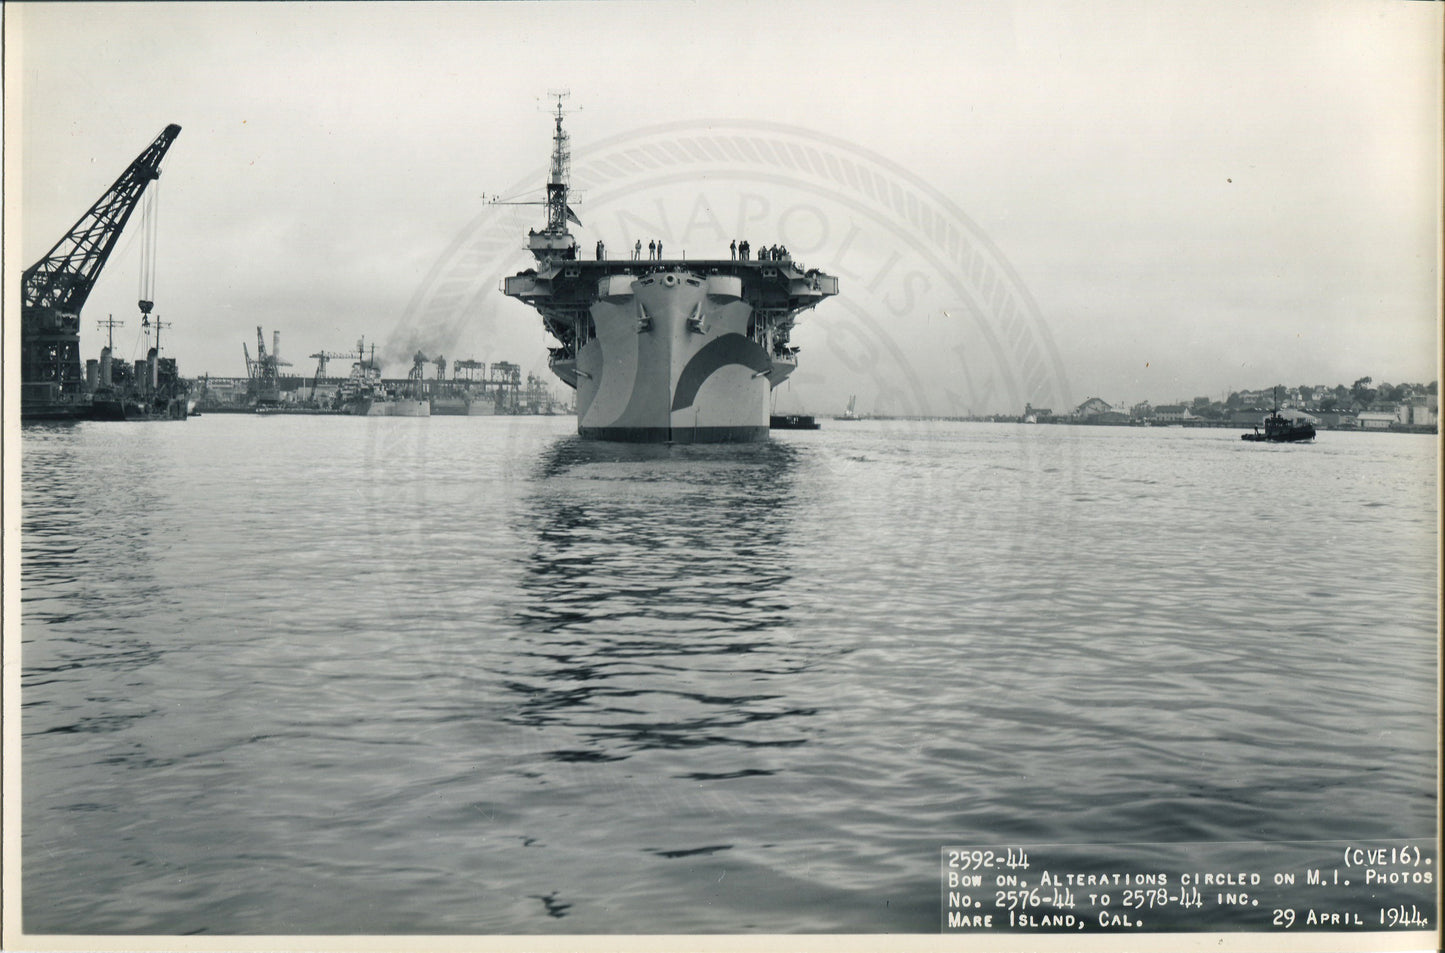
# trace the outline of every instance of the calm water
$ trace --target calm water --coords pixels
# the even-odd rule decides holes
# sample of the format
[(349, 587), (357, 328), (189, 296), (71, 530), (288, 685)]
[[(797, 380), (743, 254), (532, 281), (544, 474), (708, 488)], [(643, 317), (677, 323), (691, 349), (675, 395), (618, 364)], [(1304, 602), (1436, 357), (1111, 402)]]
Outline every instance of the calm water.
[(570, 418), (345, 419), (208, 416), (182, 424), (27, 427), (23, 443), (23, 907), (26, 932), (257, 933), (938, 931), (940, 846), (981, 842), (1248, 841), (1433, 835), (1435, 813), (1436, 439), (1414, 435), (1323, 433), (1315, 446), (1254, 447), (1230, 431), (825, 421), (825, 429), (749, 447), (642, 447), (578, 442)]

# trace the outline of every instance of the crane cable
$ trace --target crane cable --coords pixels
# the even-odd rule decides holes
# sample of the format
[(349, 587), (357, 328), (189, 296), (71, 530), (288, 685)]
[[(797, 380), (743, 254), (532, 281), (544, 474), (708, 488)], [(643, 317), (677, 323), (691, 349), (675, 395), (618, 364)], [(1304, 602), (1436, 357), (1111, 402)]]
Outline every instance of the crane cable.
[(142, 238), (140, 273), (138, 296), (139, 301), (154, 301), (155, 285), (156, 249), (158, 230), (157, 226), (160, 184), (158, 179), (150, 183), (142, 201)]

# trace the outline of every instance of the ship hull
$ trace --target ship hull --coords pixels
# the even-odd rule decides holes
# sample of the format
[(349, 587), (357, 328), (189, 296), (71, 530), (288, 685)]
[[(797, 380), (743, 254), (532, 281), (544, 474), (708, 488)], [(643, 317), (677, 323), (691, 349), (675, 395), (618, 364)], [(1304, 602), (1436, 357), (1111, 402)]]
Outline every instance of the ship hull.
[(118, 394), (113, 392), (102, 392), (92, 396), (90, 420), (102, 421), (185, 420), (189, 415), (187, 400), (181, 398), (172, 398), (163, 402), (143, 400), (135, 396)]
[(459, 398), (445, 399), (433, 398), (430, 403), (430, 415), (435, 416), (492, 416), (496, 414), (496, 407), (495, 400), (488, 398), (484, 399), (480, 398), (469, 400)]
[(364, 400), (355, 405), (353, 412), (358, 415), (376, 417), (380, 416), (397, 417), (428, 417), (432, 414), (429, 402), (423, 399), (400, 398), (384, 400)]
[(769, 429), (768, 396), (772, 385), (794, 369), (791, 363), (774, 360), (763, 346), (748, 336), (751, 307), (741, 299), (741, 283), (736, 277), (696, 274), (684, 269), (640, 276), (619, 275), (602, 279), (599, 295), (589, 308), (595, 336), (578, 349), (576, 360), (553, 363), (558, 376), (577, 387), (578, 432), (583, 438), (632, 442), (717, 443), (754, 442), (767, 439)]
[(66, 392), (57, 384), (49, 382), (34, 383), (25, 381), (21, 386), (21, 421), (42, 420), (48, 421), (85, 419), (91, 415), (91, 401), (88, 395)]

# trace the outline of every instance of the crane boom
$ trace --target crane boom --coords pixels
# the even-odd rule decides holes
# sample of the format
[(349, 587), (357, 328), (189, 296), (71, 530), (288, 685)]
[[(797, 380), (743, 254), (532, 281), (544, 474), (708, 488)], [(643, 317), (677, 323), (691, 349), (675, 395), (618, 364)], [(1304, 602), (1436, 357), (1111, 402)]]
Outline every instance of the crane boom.
[(48, 308), (70, 313), (79, 312), (147, 185), (159, 176), (159, 163), (182, 128), (171, 123), (130, 165), (115, 182), (55, 245), (46, 255), (24, 272), (23, 302), (25, 309)]

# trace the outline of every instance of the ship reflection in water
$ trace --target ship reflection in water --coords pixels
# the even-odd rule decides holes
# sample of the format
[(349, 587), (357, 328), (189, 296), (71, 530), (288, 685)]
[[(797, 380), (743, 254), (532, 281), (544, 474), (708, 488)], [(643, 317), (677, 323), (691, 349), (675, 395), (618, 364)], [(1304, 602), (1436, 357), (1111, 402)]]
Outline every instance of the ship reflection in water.
[[(529, 510), (536, 523), (537, 546), (526, 567), (506, 685), (518, 703), (508, 722), (547, 729), (541, 757), (559, 762), (598, 763), (640, 759), (661, 775), (652, 781), (773, 774), (781, 750), (805, 744), (814, 708), (797, 704), (785, 682), (809, 668), (812, 648), (788, 638), (786, 531), (794, 501), (790, 474), (797, 452), (789, 446), (761, 444), (740, 455), (737, 449), (596, 443), (571, 438), (560, 441), (544, 459)], [(657, 752), (708, 749), (683, 756), (657, 756)]]
[[(750, 908), (770, 919), (806, 898), (814, 902), (821, 889), (790, 871), (805, 862), (795, 847), (760, 834), (829, 787), (804, 767), (837, 698), (827, 671), (841, 650), (808, 633), (789, 594), (807, 583), (794, 577), (790, 529), (801, 506), (794, 477), (809, 464), (799, 448), (777, 442), (725, 447), (608, 443), (572, 437), (558, 441), (542, 458), (526, 508), (537, 541), (523, 571), (508, 647), (494, 654), (506, 668), (496, 674), (513, 699), (502, 720), (523, 734), (513, 781), (537, 810), (552, 810), (551, 847), (560, 841), (589, 863), (608, 864), (611, 887), (605, 899), (589, 888), (591, 907), (604, 903), (626, 923), (654, 904), (690, 906), (701, 895), (734, 912), (731, 919), (682, 918), (689, 928), (746, 928), (736, 912)], [(623, 843), (631, 859), (605, 857)], [(553, 902), (568, 900), (565, 886), (553, 897)]]

